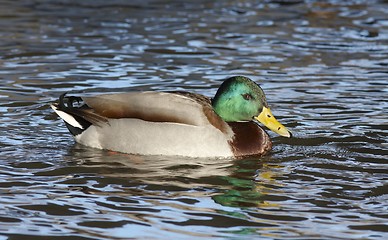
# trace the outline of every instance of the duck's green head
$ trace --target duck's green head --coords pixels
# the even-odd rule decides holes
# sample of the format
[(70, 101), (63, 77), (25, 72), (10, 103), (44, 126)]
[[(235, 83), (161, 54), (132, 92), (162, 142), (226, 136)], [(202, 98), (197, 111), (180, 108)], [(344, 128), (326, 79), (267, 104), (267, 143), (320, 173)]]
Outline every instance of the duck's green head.
[(212, 100), (212, 104), (215, 111), (223, 120), (229, 122), (248, 121), (257, 120), (264, 124), (268, 128), (282, 136), (291, 137), (291, 133), (282, 124), (278, 122), (272, 114), (268, 106), (265, 95), (260, 86), (247, 77), (239, 76), (236, 76), (229, 78), (222, 83), (215, 96)]

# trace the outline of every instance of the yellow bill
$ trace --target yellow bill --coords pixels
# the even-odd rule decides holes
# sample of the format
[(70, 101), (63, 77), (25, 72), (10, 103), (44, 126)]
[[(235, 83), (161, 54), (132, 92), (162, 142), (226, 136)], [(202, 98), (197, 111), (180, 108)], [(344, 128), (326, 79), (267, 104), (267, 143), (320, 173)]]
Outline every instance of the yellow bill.
[(271, 130), (276, 133), (280, 135), (288, 138), (292, 136), (290, 131), (280, 123), (278, 122), (271, 112), (269, 108), (263, 107), (263, 109), (261, 113), (258, 116), (254, 117), (257, 120), (263, 124)]

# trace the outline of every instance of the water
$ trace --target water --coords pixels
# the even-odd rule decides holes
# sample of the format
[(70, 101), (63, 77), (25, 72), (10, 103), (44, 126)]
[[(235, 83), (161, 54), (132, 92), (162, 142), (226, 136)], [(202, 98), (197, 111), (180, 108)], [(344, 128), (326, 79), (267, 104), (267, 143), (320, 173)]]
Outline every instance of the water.
[[(49, 239), (53, 238), (96, 239), (110, 238), (164, 239), (388, 239), (388, 198), (387, 125), (388, 1), (171, 1), (69, 1), (65, 0), (43, 1), (2, 1), (0, 11), (0, 193), (0, 239)], [(75, 144), (64, 125), (48, 107), (65, 91), (108, 92), (139, 90), (186, 90), (212, 96), (223, 78), (233, 75), (245, 75), (260, 83), (277, 118), (293, 131), (294, 139), (285, 139), (271, 134), (274, 144), (273, 153), (260, 159), (232, 160), (203, 160), (161, 157), (136, 157), (88, 148)]]

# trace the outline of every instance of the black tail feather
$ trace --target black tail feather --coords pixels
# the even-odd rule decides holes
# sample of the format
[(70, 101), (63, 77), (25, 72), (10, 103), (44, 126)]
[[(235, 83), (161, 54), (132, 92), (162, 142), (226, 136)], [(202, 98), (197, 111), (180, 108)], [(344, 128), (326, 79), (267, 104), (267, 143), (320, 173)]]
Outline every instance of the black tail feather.
[[(63, 93), (65, 94), (60, 95), (58, 104), (56, 104), (57, 109), (66, 113), (72, 116), (82, 127), (82, 129), (78, 127), (73, 126), (65, 121), (67, 127), (71, 133), (75, 136), (80, 134), (92, 125), (101, 126), (101, 123), (106, 123), (108, 122), (106, 118), (95, 113), (89, 106), (84, 103), (81, 97), (71, 96), (66, 96), (67, 93)], [(76, 101), (78, 106), (73, 105)]]

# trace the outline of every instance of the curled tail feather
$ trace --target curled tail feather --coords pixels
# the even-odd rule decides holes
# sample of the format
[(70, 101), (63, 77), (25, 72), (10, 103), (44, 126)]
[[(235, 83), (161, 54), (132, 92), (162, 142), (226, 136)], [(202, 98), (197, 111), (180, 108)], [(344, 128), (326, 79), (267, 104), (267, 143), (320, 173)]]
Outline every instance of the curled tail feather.
[[(51, 107), (55, 112), (65, 123), (67, 127), (74, 137), (75, 136), (80, 134), (92, 125), (101, 126), (102, 123), (108, 123), (108, 119), (94, 112), (92, 108), (91, 108), (85, 104), (80, 105), (81, 102), (83, 102), (82, 98), (73, 96), (66, 96), (66, 92), (59, 97), (59, 102), (57, 103), (51, 104)], [(74, 106), (74, 102), (77, 102), (79, 106)]]

